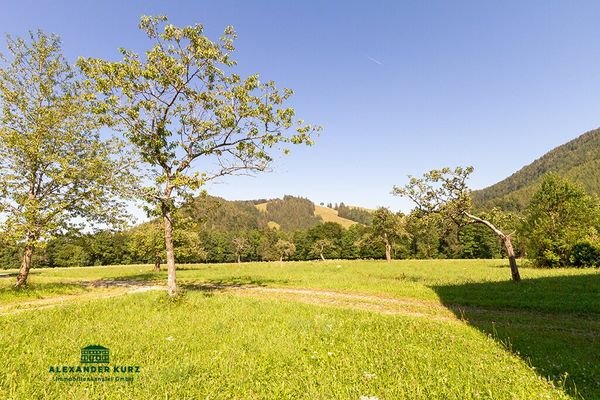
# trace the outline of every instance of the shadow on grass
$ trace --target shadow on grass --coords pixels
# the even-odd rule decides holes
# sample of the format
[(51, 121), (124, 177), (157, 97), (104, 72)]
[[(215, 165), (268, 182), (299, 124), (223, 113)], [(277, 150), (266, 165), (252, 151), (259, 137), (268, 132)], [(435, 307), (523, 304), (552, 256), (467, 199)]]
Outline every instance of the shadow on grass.
[(492, 337), (508, 350), (524, 359), (543, 377), (548, 378), (575, 398), (594, 399), (600, 398), (600, 273), (582, 275), (526, 279), (519, 283), (507, 282), (488, 282), (441, 286), (433, 286), (443, 304), (463, 320), (484, 333)]
[(166, 275), (155, 272), (146, 272), (142, 273), (122, 276), (107, 278), (95, 279), (97, 280), (82, 282), (85, 284), (96, 288), (99, 287), (120, 287), (143, 286), (162, 283)]
[(60, 295), (81, 293), (87, 289), (79, 283), (68, 283), (54, 282), (52, 283), (30, 283), (24, 286), (18, 288), (13, 285), (2, 287), (0, 287), (0, 302), (6, 302), (11, 300), (32, 298), (31, 299)]
[(211, 279), (201, 282), (184, 282), (180, 284), (184, 290), (199, 291), (210, 293), (234, 288), (249, 287), (264, 287), (273, 284), (284, 284), (289, 282), (286, 280), (282, 280), (259, 278), (248, 276), (243, 276), (239, 277), (232, 277), (216, 279)]

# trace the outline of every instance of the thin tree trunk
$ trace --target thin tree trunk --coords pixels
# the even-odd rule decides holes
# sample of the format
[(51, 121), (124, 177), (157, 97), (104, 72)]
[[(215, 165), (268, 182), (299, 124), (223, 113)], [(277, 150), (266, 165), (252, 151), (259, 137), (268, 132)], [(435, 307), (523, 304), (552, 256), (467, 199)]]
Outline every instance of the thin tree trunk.
[(174, 252), (173, 237), (173, 226), (170, 212), (166, 211), (163, 218), (164, 222), (165, 241), (166, 253), (166, 260), (168, 276), (168, 293), (169, 297), (173, 297), (177, 296), (176, 269)]
[(241, 262), (241, 254), (238, 253), (237, 258), (237, 263), (240, 264)]
[(321, 257), (322, 261), (326, 261), (325, 256), (324, 258), (323, 252), (320, 252), (320, 259)]
[(281, 255), (280, 258), (279, 262), (280, 261), (281, 264), (283, 260), (283, 255)]
[(387, 262), (391, 262), (391, 246), (389, 242), (387, 237), (387, 233), (385, 233), (384, 236), (385, 245), (386, 257)]
[(31, 266), (32, 255), (33, 255), (34, 244), (29, 240), (26, 245), (23, 254), (22, 261), (19, 272), (16, 282), (16, 287), (21, 287), (26, 285), (28, 276)]
[(506, 250), (509, 263), (511, 271), (511, 277), (513, 281), (518, 282), (521, 280), (520, 275), (518, 268), (510, 234), (508, 235), (505, 234), (491, 223), (490, 222), (470, 214), (466, 212), (463, 213), (472, 220), (472, 221), (486, 225), (489, 228), (501, 239), (504, 246)]

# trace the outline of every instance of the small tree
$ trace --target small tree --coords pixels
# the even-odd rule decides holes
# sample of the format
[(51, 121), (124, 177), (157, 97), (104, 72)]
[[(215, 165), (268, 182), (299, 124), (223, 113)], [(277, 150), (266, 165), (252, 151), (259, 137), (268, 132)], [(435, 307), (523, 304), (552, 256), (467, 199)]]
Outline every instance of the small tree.
[(319, 239), (314, 242), (312, 249), (313, 253), (321, 258), (322, 261), (326, 261), (325, 256), (324, 258), (324, 253), (334, 247), (334, 245), (332, 241), (328, 239)]
[(282, 262), (284, 258), (288, 258), (295, 254), (296, 248), (295, 244), (289, 241), (281, 239), (279, 239), (275, 245), (275, 247), (277, 251), (280, 256), (280, 262)]
[(115, 142), (102, 141), (98, 133), (99, 123), (91, 111), (91, 94), (62, 56), (59, 37), (38, 31), (30, 34), (29, 41), (6, 37), (11, 60), (0, 57), (7, 65), (0, 69), (0, 182), (0, 218), (4, 232), (10, 233), (12, 239), (23, 244), (23, 253), (16, 286), (22, 286), (26, 284), (35, 248), (40, 246), (53, 235), (81, 226), (83, 221), (116, 224), (123, 222), (122, 204), (116, 200), (120, 188), (127, 184), (126, 168), (114, 155), (120, 150)]
[(405, 229), (405, 220), (403, 215), (394, 213), (387, 208), (383, 207), (379, 207), (373, 214), (371, 228), (374, 236), (384, 243), (385, 247), (386, 260), (391, 263), (392, 255), (392, 245), (401, 238), (407, 236), (407, 233)]
[(248, 247), (248, 241), (246, 238), (242, 237), (235, 237), (232, 241), (232, 243), (234, 247), (234, 249), (238, 264), (241, 263), (241, 257), (243, 253)]
[(422, 178), (410, 177), (409, 183), (402, 187), (394, 186), (393, 194), (409, 198), (416, 205), (418, 213), (422, 215), (439, 215), (445, 223), (452, 224), (459, 228), (468, 223), (479, 223), (485, 225), (497, 235), (502, 242), (507, 253), (513, 281), (520, 281), (520, 276), (512, 243), (511, 234), (506, 234), (488, 220), (471, 214), (471, 205), (470, 192), (466, 182), (469, 176), (473, 171), (472, 167), (456, 167), (455, 169), (445, 168), (438, 170), (432, 170), (424, 174)]
[(164, 252), (164, 242), (160, 224), (156, 221), (152, 221), (139, 226), (130, 231), (129, 234), (130, 239), (128, 244), (129, 251), (136, 261), (149, 262), (154, 262), (154, 271), (159, 273), (162, 260), (161, 256)]
[[(153, 184), (143, 192), (143, 198), (156, 206), (156, 212), (163, 219), (168, 275), (168, 294), (173, 297), (177, 294), (175, 256), (173, 242), (174, 221), (173, 213), (178, 201), (187, 198), (208, 181), (226, 175), (265, 171), (272, 160), (269, 152), (281, 143), (312, 144), (311, 135), (317, 128), (295, 120), (294, 109), (283, 106), (293, 93), (290, 89), (279, 91), (273, 82), (261, 82), (256, 74), (243, 79), (235, 73), (227, 73), (235, 64), (231, 57), (236, 36), (232, 27), (227, 27), (219, 42), (213, 42), (203, 34), (203, 25), (177, 27), (168, 23), (166, 17), (151, 17), (143, 16), (139, 27), (153, 43), (143, 59), (132, 51), (122, 50), (123, 60), (115, 62), (89, 58), (79, 60), (78, 64), (105, 97), (103, 102), (99, 103), (98, 111), (109, 116), (112, 124), (123, 132), (140, 153), (143, 160), (152, 172)], [(200, 159), (204, 160), (201, 170), (192, 168)]]

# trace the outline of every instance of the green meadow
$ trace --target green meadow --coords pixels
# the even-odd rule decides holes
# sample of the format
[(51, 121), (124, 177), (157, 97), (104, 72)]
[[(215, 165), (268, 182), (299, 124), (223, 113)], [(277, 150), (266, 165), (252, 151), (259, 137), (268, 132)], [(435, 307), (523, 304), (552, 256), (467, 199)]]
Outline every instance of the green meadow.
[[(176, 300), (169, 300), (165, 292), (166, 272), (154, 273), (150, 265), (47, 269), (33, 270), (27, 288), (13, 289), (15, 270), (0, 273), (0, 398), (5, 399), (201, 399), (562, 399), (600, 399), (600, 271), (596, 269), (549, 269), (521, 268), (523, 282), (513, 284), (505, 260), (411, 260), (393, 261), (335, 261), (305, 262), (180, 265), (177, 278), (185, 294)], [(93, 343), (110, 348), (110, 367), (139, 366), (139, 372), (78, 373), (67, 368), (80, 366), (80, 349)]]

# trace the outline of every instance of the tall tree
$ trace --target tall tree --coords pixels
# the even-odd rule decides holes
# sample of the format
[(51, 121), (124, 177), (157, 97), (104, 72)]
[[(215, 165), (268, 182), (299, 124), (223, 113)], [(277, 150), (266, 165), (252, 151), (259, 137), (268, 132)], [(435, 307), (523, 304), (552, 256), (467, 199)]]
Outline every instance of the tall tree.
[(410, 177), (409, 183), (402, 187), (394, 186), (393, 194), (409, 198), (417, 206), (417, 212), (423, 215), (439, 215), (445, 223), (452, 224), (459, 228), (468, 223), (479, 223), (485, 225), (499, 237), (505, 248), (509, 262), (513, 281), (520, 281), (520, 276), (512, 243), (511, 234), (507, 234), (495, 226), (491, 221), (472, 214), (470, 191), (466, 182), (469, 176), (473, 171), (473, 167), (457, 167), (453, 170), (446, 168), (429, 171), (420, 178)]
[(65, 231), (83, 221), (113, 223), (122, 222), (122, 205), (117, 199), (119, 185), (127, 183), (126, 170), (114, 155), (120, 150), (115, 142), (101, 140), (98, 133), (99, 122), (91, 111), (91, 94), (61, 54), (60, 39), (56, 36), (37, 31), (30, 33), (29, 40), (7, 36), (9, 59), (1, 56), (5, 66), (0, 68), (0, 186), (0, 213), (4, 230), (23, 245), (22, 259), (16, 285), (21, 286), (26, 284), (35, 248), (54, 234)]
[[(89, 58), (79, 60), (78, 64), (105, 97), (97, 110), (110, 116), (110, 122), (124, 133), (137, 148), (152, 174), (154, 183), (143, 192), (143, 198), (156, 206), (156, 211), (163, 219), (168, 275), (168, 292), (171, 297), (177, 295), (175, 257), (173, 243), (173, 211), (178, 201), (192, 194), (208, 181), (226, 175), (266, 170), (272, 160), (270, 151), (282, 143), (301, 144), (312, 144), (311, 135), (317, 128), (295, 120), (295, 111), (283, 105), (293, 93), (290, 89), (278, 90), (274, 82), (261, 82), (256, 74), (243, 79), (237, 74), (229, 72), (236, 63), (231, 59), (236, 35), (232, 27), (227, 27), (219, 41), (214, 42), (204, 35), (203, 26), (199, 24), (181, 27), (169, 24), (166, 17), (153, 17), (143, 16), (139, 26), (153, 44), (143, 59), (133, 51), (121, 50), (123, 60), (115, 62)], [(202, 169), (194, 168), (199, 159), (203, 160)]]

